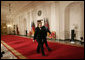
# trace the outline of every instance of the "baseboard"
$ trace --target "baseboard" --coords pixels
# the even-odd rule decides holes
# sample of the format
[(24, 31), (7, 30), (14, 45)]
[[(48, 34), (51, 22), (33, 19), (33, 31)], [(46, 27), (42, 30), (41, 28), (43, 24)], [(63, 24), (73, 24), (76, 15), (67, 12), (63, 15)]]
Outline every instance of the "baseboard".
[[(71, 39), (59, 39), (48, 38), (46, 39), (51, 40), (62, 41), (71, 41)], [(76, 42), (85, 43), (81, 41), (82, 40), (75, 39), (74, 42)], [(33, 36), (29, 36), (23, 35), (17, 35), (20, 36), (24, 36), (28, 37), (33, 38)]]

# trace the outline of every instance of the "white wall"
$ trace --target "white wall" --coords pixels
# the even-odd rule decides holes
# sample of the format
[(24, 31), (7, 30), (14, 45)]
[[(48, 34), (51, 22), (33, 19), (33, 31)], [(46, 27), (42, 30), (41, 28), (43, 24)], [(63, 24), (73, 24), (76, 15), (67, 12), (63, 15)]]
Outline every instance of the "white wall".
[(79, 40), (81, 39), (79, 38), (83, 35), (81, 34), (85, 31), (82, 31), (82, 25), (83, 27), (82, 22), (83, 21), (84, 21), (82, 18), (83, 14), (82, 13), (82, 9), (80, 4), (76, 4), (76, 3), (71, 7), (70, 8), (70, 18), (69, 16), (70, 20), (69, 18), (70, 22), (69, 20), (70, 24), (70, 32), (71, 30), (73, 25), (77, 26), (76, 27), (75, 29), (76, 35), (76, 39)]
[[(78, 24), (80, 21), (82, 22), (84, 19), (82, 19), (82, 21), (80, 20), (81, 19), (81, 16), (78, 16), (78, 15), (84, 15), (84, 14), (80, 14), (84, 10), (80, 11), (81, 7), (80, 7), (80, 9), (78, 9), (79, 8), (79, 5), (82, 5), (82, 6), (84, 5), (82, 1), (81, 2), (80, 1), (65, 1), (65, 2), (60, 2), (60, 12), (59, 13), (60, 14), (60, 25), (59, 26), (60, 28), (59, 30), (61, 31), (59, 32), (60, 39), (69, 39), (70, 35), (69, 33), (70, 33), (70, 28), (71, 28), (70, 26), (72, 26), (71, 23), (73, 24), (74, 22), (73, 21), (75, 20), (76, 23), (75, 24), (77, 23), (78, 25), (81, 26), (81, 24)], [(77, 10), (78, 9), (79, 11), (76, 11), (76, 12), (75, 11), (73, 12), (73, 11), (69, 12), (70, 9), (72, 8), (70, 7), (72, 4), (74, 4), (73, 6), (75, 6), (73, 9), (76, 9)], [(77, 36), (77, 39), (79, 39), (79, 36)], [(84, 36), (84, 34), (79, 34), (79, 35), (83, 35)], [(79, 12), (77, 13), (78, 15), (76, 15), (76, 12)], [(75, 20), (77, 18), (79, 21)], [(75, 16), (71, 14), (75, 14)], [(72, 21), (69, 21), (69, 19)], [(82, 28), (83, 30), (82, 31), (85, 30)], [(84, 25), (82, 25), (83, 27)], [(73, 17), (76, 17), (76, 18)], [(75, 4), (75, 3), (77, 3)], [(76, 5), (76, 4), (78, 4)], [(72, 17), (72, 16), (74, 16)], [(77, 5), (78, 5), (78, 6)], [(75, 13), (74, 13), (75, 12)], [(83, 18), (83, 17), (82, 18)], [(72, 22), (73, 22), (73, 23)], [(77, 34), (78, 35), (78, 34)]]
[(65, 21), (66, 23), (66, 18), (65, 17), (66, 11), (65, 13), (67, 6), (71, 3), (75, 1), (60, 1), (60, 5), (59, 8), (60, 6), (59, 10), (60, 8), (59, 15), (59, 19), (60, 17), (59, 22), (60, 20), (59, 25), (59, 38), (63, 40), (64, 40), (66, 35), (65, 34), (65, 30), (67, 29), (65, 23), (66, 25)]

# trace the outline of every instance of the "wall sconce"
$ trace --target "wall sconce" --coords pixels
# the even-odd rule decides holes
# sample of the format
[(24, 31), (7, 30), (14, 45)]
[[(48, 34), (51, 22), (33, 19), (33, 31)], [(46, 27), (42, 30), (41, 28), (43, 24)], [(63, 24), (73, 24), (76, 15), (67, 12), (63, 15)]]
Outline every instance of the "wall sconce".
[(7, 25), (7, 27), (12, 27), (12, 25)]
[(7, 27), (2, 27), (5, 28)]
[(11, 29), (12, 25), (7, 25), (8, 29), (8, 34), (11, 34)]

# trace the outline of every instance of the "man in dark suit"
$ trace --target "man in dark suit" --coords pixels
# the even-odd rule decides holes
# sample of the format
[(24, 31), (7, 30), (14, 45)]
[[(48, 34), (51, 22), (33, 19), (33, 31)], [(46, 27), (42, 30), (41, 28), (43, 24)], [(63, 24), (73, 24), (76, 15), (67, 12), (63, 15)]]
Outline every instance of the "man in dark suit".
[(42, 43), (43, 38), (43, 34), (42, 23), (41, 21), (38, 21), (38, 26), (35, 28), (34, 39), (33, 41), (36, 39), (38, 43), (37, 49), (37, 53), (40, 53), (40, 49), (41, 49), (43, 57), (44, 56), (45, 56), (43, 45), (43, 41)]
[(43, 33), (43, 45), (45, 42), (46, 48), (47, 46), (48, 51), (52, 51), (51, 50), (48, 45), (47, 42), (47, 33), (48, 31), (51, 35), (51, 33), (47, 27), (43, 26), (42, 25)]

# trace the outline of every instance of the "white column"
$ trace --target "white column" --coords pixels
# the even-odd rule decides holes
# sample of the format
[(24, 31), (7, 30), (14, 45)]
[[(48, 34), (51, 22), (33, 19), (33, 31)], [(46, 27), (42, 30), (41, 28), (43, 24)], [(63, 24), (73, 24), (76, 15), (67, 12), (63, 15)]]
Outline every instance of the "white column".
[(65, 34), (64, 36), (65, 32), (64, 33), (65, 30), (64, 21), (65, 23), (64, 19), (65, 21), (65, 16), (64, 18), (65, 14), (65, 7), (63, 5), (65, 4), (60, 3), (60, 13), (59, 11), (60, 15), (58, 16), (60, 16), (59, 29), (59, 38), (63, 40), (65, 39)]
[(56, 28), (55, 21), (56, 23), (55, 19), (56, 21), (55, 16), (55, 3), (52, 3), (51, 6), (51, 31), (56, 31), (55, 26)]
[(28, 12), (27, 15), (27, 20), (26, 18), (27, 22), (27, 30), (28, 34), (31, 28), (31, 24), (30, 26), (31, 23), (30, 20), (31, 22), (30, 17), (30, 12)]
[(53, 2), (52, 1), (51, 8), (51, 31), (55, 31), (56, 33), (56, 39), (59, 39), (59, 6), (58, 8), (59, 3)]
[(30, 32), (31, 30), (31, 24), (33, 20), (32, 15), (32, 8), (30, 11)]

